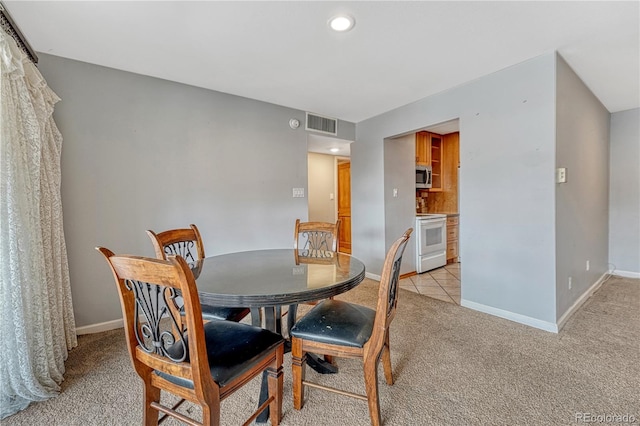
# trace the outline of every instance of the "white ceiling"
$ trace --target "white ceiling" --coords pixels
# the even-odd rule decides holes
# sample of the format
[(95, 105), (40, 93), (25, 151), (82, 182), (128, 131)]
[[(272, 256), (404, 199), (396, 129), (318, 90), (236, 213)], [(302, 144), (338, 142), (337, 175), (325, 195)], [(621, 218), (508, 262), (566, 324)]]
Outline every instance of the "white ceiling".
[[(312, 152), (329, 155), (350, 157), (350, 147), (351, 141), (319, 135), (312, 133), (308, 133), (307, 137), (308, 147), (308, 152)], [(338, 151), (330, 151), (333, 149)]]
[[(587, 1), (553, 2), (456, 2), (417, 1), (403, 2), (313, 2), (309, 1), (285, 2), (185, 2), (3, 1), (6, 7), (36, 51), (234, 94), (350, 121), (357, 122), (545, 53), (558, 50), (610, 112), (639, 107), (640, 2)], [(331, 33), (326, 21), (338, 12), (347, 12), (356, 18), (355, 29), (345, 34)]]

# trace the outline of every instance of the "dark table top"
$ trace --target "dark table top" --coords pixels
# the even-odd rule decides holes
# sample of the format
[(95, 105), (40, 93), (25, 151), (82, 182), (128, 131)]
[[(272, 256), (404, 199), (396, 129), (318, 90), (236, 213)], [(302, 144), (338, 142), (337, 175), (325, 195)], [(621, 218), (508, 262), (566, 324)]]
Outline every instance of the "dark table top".
[(258, 307), (284, 305), (322, 299), (345, 292), (356, 286), (365, 278), (365, 266), (361, 261), (347, 254), (327, 252), (319, 253), (327, 257), (315, 258), (298, 257), (293, 249), (269, 249), (241, 252), (207, 257), (194, 269), (199, 295), (202, 303), (218, 306), (235, 307)]

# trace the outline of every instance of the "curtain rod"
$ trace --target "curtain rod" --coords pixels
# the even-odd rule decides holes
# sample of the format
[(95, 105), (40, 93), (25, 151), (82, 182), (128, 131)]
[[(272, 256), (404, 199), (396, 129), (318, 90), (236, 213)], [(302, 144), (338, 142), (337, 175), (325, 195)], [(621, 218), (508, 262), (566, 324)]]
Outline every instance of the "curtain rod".
[(36, 64), (38, 63), (38, 58), (35, 52), (11, 17), (8, 11), (2, 2), (0, 0), (0, 25), (16, 42), (22, 51)]

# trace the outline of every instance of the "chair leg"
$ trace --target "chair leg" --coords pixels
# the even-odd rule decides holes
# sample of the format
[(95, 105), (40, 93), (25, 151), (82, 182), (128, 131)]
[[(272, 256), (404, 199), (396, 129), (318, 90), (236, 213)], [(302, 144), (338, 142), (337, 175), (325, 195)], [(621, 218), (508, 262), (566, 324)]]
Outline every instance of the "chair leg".
[(144, 384), (144, 417), (143, 421), (145, 426), (157, 426), (159, 418), (159, 411), (151, 407), (151, 403), (155, 402), (159, 403), (160, 399), (160, 389), (152, 386), (150, 383), (146, 382)]
[(394, 381), (391, 363), (391, 358), (389, 340), (389, 334), (388, 329), (385, 336), (385, 340), (382, 352), (382, 362), (384, 370), (385, 378), (388, 385), (393, 385)]
[(206, 426), (220, 426), (220, 402), (218, 401), (209, 405), (207, 404), (201, 404), (202, 412), (202, 424)]
[(364, 372), (365, 386), (371, 422), (372, 426), (381, 426), (381, 420), (380, 407), (378, 391), (377, 363), (375, 359), (373, 360), (366, 360), (364, 363)]
[(304, 390), (303, 381), (305, 377), (305, 372), (306, 356), (302, 350), (302, 341), (296, 338), (292, 338), (292, 371), (293, 393), (293, 404), (295, 409), (299, 410), (303, 407), (304, 401)]
[(268, 378), (268, 386), (269, 396), (275, 399), (269, 404), (271, 426), (278, 426), (282, 418), (283, 381), (283, 371), (282, 366), (283, 362), (284, 346), (282, 345), (276, 350), (276, 358), (267, 370)]

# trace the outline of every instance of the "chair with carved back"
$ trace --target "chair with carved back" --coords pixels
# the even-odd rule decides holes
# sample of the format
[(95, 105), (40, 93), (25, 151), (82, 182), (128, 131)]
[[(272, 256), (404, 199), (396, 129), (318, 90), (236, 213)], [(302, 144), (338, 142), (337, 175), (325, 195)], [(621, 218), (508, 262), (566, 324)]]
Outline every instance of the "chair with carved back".
[[(368, 401), (371, 425), (379, 426), (381, 422), (378, 388), (377, 365), (381, 358), (386, 381), (389, 385), (393, 384), (390, 349), (389, 327), (395, 315), (397, 303), (399, 274), (403, 253), (413, 229), (409, 228), (391, 247), (387, 253), (383, 267), (378, 293), (376, 309), (337, 300), (323, 300), (297, 322), (291, 330), (292, 342), (292, 361), (294, 408), (298, 410), (302, 409), (304, 402), (304, 387), (309, 386)], [(358, 358), (363, 360), (364, 377), (366, 396), (344, 391), (310, 382), (305, 380), (305, 366), (308, 352), (348, 358)]]
[[(301, 259), (308, 258), (316, 258), (334, 257), (338, 251), (339, 247), (339, 233), (340, 219), (336, 223), (324, 222), (301, 222), (300, 219), (296, 219), (294, 230), (294, 254), (297, 264)], [(290, 330), (296, 320), (297, 310), (297, 305), (290, 305), (288, 313), (288, 329)], [(318, 301), (304, 302), (305, 305), (315, 305)], [(331, 358), (327, 356), (327, 361)]]
[[(144, 403), (143, 425), (157, 425), (169, 416), (191, 425), (220, 425), (220, 402), (264, 371), (267, 375), (269, 397), (248, 420), (247, 425), (268, 406), (272, 425), (278, 425), (281, 419), (283, 384), (282, 364), (284, 348), (282, 336), (261, 328), (229, 321), (217, 321), (203, 322), (200, 303), (194, 277), (187, 262), (181, 256), (169, 256), (168, 260), (117, 255), (105, 248), (97, 247), (110, 266), (118, 289), (125, 322), (125, 331), (130, 357), (136, 372), (143, 381)], [(185, 400), (201, 406), (202, 423), (177, 410)], [(169, 392), (179, 397), (180, 401), (171, 407), (160, 403), (161, 392)], [(184, 304), (182, 314), (166, 308), (176, 303), (177, 298)]]
[(332, 252), (334, 253), (338, 251), (338, 236), (340, 220), (335, 223), (325, 222), (301, 222), (300, 219), (296, 219), (294, 231), (294, 249), (299, 251), (299, 256), (314, 257), (322, 257), (326, 256)]
[[(202, 241), (201, 235), (196, 225), (191, 224), (189, 228), (167, 230), (159, 233), (150, 230), (146, 231), (152, 242), (157, 258), (166, 260), (169, 255), (178, 255), (183, 257), (191, 267), (196, 274), (198, 269), (199, 264), (205, 257), (204, 245)], [(250, 309), (242, 307), (234, 308), (213, 306), (202, 304), (203, 319), (208, 320), (227, 320), (239, 322), (250, 313)]]

